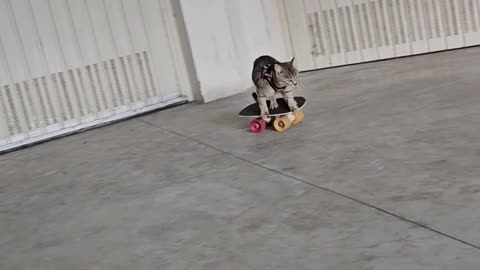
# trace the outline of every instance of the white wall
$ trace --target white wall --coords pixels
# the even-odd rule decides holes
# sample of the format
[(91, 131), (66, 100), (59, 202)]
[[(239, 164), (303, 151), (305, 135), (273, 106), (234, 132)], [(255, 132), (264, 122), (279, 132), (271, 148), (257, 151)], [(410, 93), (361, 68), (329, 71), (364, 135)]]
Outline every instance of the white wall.
[(292, 55), (287, 30), (286, 18), (281, 18), (284, 14), (282, 0), (180, 0), (193, 59), (200, 87), (201, 96), (205, 102), (235, 94), (244, 91), (253, 85), (251, 81), (251, 70), (254, 59), (263, 54), (269, 54), (281, 61), (290, 59)]

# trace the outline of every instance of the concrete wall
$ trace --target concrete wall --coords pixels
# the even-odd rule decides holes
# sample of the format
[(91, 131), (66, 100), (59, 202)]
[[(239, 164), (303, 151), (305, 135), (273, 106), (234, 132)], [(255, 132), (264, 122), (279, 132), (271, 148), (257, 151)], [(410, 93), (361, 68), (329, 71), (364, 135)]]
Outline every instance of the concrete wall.
[(193, 58), (200, 90), (201, 98), (206, 102), (238, 93), (252, 86), (250, 76), (253, 62), (255, 58), (263, 54), (269, 54), (281, 61), (290, 59), (292, 55), (286, 21), (284, 14), (282, 0), (180, 0)]

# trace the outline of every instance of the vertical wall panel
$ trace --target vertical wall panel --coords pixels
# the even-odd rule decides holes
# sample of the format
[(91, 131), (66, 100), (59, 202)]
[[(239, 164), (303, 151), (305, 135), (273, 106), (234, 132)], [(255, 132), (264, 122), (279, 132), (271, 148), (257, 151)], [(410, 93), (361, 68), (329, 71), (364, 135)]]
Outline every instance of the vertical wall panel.
[[(129, 36), (125, 19), (120, 1), (114, 0), (105, 0), (104, 3), (105, 4), (104, 15), (107, 19), (107, 23), (111, 32), (116, 55), (121, 56), (125, 56), (134, 53), (130, 45)], [(117, 67), (121, 67), (120, 59), (116, 56), (115, 58), (107, 60), (104, 65), (109, 75), (109, 81), (110, 87), (113, 91), (114, 103), (118, 106), (126, 105), (127, 95), (126, 85), (125, 83), (124, 76)]]
[[(142, 12), (140, 7), (138, 1), (121, 1), (123, 12), (125, 16), (127, 22), (127, 26), (126, 30), (128, 30), (130, 35), (130, 45), (135, 51), (139, 52), (149, 50), (148, 40), (146, 31), (145, 26), (145, 22), (142, 18)], [(134, 65), (132, 70), (131, 70), (133, 82), (139, 87), (143, 87), (146, 89), (152, 89), (152, 91), (146, 94), (150, 95), (154, 95), (154, 91), (155, 87), (151, 80), (145, 80), (141, 75), (143, 70), (147, 70), (146, 59), (143, 58), (143, 54), (141, 54), (140, 57), (141, 62)], [(130, 58), (129, 61), (133, 61)]]
[[(165, 25), (161, 14), (161, 8), (157, 0), (143, 0), (138, 2), (144, 19), (146, 32), (150, 45), (159, 49), (151, 50), (151, 54), (152, 64), (157, 67), (154, 73), (162, 74), (162, 78), (161, 82), (151, 82), (155, 84), (156, 94), (168, 96), (174, 93), (176, 88), (178, 87), (176, 79), (177, 76), (174, 67), (174, 62), (172, 56), (169, 42), (168, 41), (168, 35), (165, 29)], [(152, 77), (160, 77), (159, 75)]]
[[(20, 0), (18, 1), (10, 1), (13, 17), (18, 30), (18, 33), (22, 41), (22, 46), (24, 49), (24, 53), (26, 60), (26, 67), (29, 77), (38, 78), (48, 73), (46, 67), (45, 58), (42, 49), (41, 42), (39, 38), (35, 19), (32, 6), (29, 0)], [(42, 86), (37, 79), (25, 82), (23, 83), (28, 85), (28, 95), (32, 102), (35, 115), (32, 116), (35, 127), (45, 127), (52, 122), (53, 117), (46, 91)]]
[(39, 0), (35, 1), (29, 1), (36, 36), (40, 45), (40, 54), (43, 61), (43, 73), (41, 77), (36, 78), (42, 92), (45, 91), (45, 98), (46, 110), (50, 110), (51, 113), (47, 122), (50, 124), (62, 124), (66, 117), (60, 101), (60, 89), (54, 80), (54, 76), (46, 76), (50, 74), (55, 74), (66, 69), (65, 61), (58, 37), (57, 32), (53, 18), (51, 15), (50, 6), (48, 0)]
[[(31, 13), (30, 15), (27, 1), (21, 0), (19, 1), (7, 1), (6, 5), (11, 16), (12, 27), (18, 36), (18, 44), (23, 56), (25, 68), (25, 74), (29, 77), (34, 77), (41, 74), (41, 70), (38, 46), (36, 46), (35, 39), (31, 37), (35, 35), (32, 27)], [(45, 125), (44, 118), (42, 118), (42, 110), (40, 102), (40, 95), (37, 95), (32, 80), (20, 82), (18, 90), (21, 88), (24, 104), (27, 108), (26, 110), (29, 115), (29, 129), (38, 128)]]
[(31, 127), (30, 119), (33, 114), (31, 105), (26, 98), (26, 94), (20, 83), (23, 78), (28, 78), (28, 74), (27, 70), (26, 57), (23, 52), (21, 44), (21, 40), (15, 28), (14, 18), (10, 8), (10, 4), (9, 1), (2, 1), (0, 4), (0, 37), (2, 37), (2, 57), (5, 61), (5, 65), (8, 70), (9, 84), (4, 86), (5, 91), (7, 91), (9, 96), (11, 97), (9, 106), (15, 109), (15, 116), (16, 133), (27, 132)]
[[(0, 115), (0, 138), (8, 138), (10, 134), (15, 133), (15, 116), (12, 111), (11, 106), (11, 99), (10, 94), (6, 90), (5, 86), (0, 89), (0, 108), (1, 106)], [(4, 52), (3, 44), (0, 38), (0, 85), (8, 85), (11, 80), (9, 74), (9, 67), (5, 64), (7, 64)]]
[(169, 105), (186, 99), (185, 89), (180, 88), (180, 74), (187, 78), (185, 61), (175, 61), (175, 57), (183, 57), (178, 40), (170, 40), (170, 36), (177, 38), (177, 26), (174, 19), (173, 8), (167, 0), (0, 0), (0, 151), (39, 140)]
[(74, 42), (76, 45), (76, 50), (81, 58), (81, 60), (80, 77), (82, 80), (75, 84), (76, 93), (76, 97), (80, 96), (79, 91), (83, 91), (82, 99), (86, 101), (84, 105), (86, 107), (82, 112), (82, 116), (94, 114), (96, 112), (101, 111), (102, 95), (100, 94), (100, 90), (95, 83), (94, 72), (90, 65), (97, 63), (99, 56), (95, 42), (95, 38), (89, 18), (88, 8), (83, 0), (68, 0), (66, 3), (68, 13), (73, 31)]
[(98, 57), (101, 61), (98, 63), (94, 64), (94, 68), (99, 86), (102, 90), (102, 93), (105, 99), (105, 107), (109, 110), (113, 109), (116, 105), (116, 91), (113, 90), (111, 81), (113, 81), (113, 76), (108, 67), (108, 63), (103, 61), (116, 58), (115, 56), (119, 54), (117, 47), (116, 40), (114, 39), (109, 19), (107, 15), (106, 7), (103, 1), (93, 0), (86, 0), (86, 5), (88, 6), (89, 14), (89, 18), (91, 21), (93, 33), (98, 53)]

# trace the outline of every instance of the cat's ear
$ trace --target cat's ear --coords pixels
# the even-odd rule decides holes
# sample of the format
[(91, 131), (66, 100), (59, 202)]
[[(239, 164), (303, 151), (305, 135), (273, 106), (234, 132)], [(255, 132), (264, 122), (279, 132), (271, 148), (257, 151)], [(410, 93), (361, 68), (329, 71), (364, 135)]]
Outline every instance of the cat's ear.
[(290, 64), (292, 64), (292, 66), (295, 58), (294, 56), (290, 61)]
[(276, 73), (280, 73), (284, 70), (283, 69), (279, 64), (275, 64), (274, 66)]

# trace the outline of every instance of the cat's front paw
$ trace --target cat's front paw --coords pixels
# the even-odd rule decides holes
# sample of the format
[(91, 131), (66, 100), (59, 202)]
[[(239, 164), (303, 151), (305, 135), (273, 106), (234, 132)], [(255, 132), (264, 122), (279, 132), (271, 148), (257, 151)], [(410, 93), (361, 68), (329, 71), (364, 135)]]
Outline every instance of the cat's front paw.
[(295, 113), (298, 112), (299, 109), (297, 104), (296, 103), (294, 104), (289, 104), (289, 109), (293, 112)]
[(268, 123), (269, 121), (268, 113), (266, 112), (262, 112), (261, 114), (261, 118), (266, 122)]
[(276, 100), (272, 100), (270, 103), (270, 109), (273, 110), (279, 107), (279, 106)]

